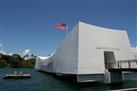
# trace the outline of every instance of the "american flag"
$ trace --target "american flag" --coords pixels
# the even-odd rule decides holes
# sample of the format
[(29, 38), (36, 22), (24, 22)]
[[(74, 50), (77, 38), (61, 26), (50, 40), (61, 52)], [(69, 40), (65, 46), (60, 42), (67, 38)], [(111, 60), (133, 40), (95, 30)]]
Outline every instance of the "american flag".
[(57, 23), (55, 26), (56, 29), (59, 30), (64, 30), (66, 28), (67, 24), (65, 23)]

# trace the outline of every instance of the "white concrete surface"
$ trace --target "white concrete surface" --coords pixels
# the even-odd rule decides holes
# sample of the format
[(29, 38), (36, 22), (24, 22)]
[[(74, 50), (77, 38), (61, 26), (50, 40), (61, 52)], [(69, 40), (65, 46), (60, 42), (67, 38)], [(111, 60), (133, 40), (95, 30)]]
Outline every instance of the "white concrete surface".
[(94, 74), (94, 73), (98, 74), (100, 73), (104, 73), (105, 68), (104, 65), (104, 51), (110, 51), (114, 52), (115, 59), (118, 60), (128, 60), (133, 59), (133, 56), (131, 52), (131, 48), (127, 33), (126, 31), (120, 30), (111, 29), (99, 27), (88, 24), (81, 22), (79, 22), (79, 44), (78, 63), (78, 74)]

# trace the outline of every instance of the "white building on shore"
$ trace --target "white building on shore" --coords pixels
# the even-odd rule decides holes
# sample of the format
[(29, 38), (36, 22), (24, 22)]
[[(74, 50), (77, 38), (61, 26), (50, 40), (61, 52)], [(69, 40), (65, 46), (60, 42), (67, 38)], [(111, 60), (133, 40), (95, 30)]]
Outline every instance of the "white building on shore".
[[(117, 73), (112, 74), (107, 70), (110, 68), (117, 68), (121, 67), (122, 68), (137, 67), (137, 63), (133, 61), (132, 65), (129, 65), (128, 62), (123, 63), (117, 66), (117, 62), (127, 60), (131, 60), (131, 62), (134, 58), (131, 48), (131, 47), (127, 32), (123, 30), (119, 30), (113, 29), (104, 28), (88, 24), (82, 22), (78, 22), (78, 23), (60, 45), (57, 49), (54, 54), (48, 57), (44, 58), (37, 58), (35, 69), (47, 72), (49, 72), (62, 75), (76, 75), (77, 81), (78, 82), (98, 81), (102, 81), (107, 83), (112, 82), (118, 82), (122, 80), (119, 80), (121, 74)], [(110, 78), (114, 78), (114, 80), (112, 79)]]
[(21, 57), (22, 57), (26, 60), (27, 60), (31, 59), (35, 57), (32, 53), (30, 49), (26, 49), (21, 55)]

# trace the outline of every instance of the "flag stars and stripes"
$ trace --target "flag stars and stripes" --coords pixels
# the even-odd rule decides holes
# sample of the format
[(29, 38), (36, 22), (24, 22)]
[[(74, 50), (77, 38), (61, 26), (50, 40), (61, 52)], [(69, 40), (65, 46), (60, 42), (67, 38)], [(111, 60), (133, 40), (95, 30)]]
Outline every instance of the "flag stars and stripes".
[(59, 30), (65, 30), (67, 25), (66, 23), (57, 23), (55, 26), (56, 29)]

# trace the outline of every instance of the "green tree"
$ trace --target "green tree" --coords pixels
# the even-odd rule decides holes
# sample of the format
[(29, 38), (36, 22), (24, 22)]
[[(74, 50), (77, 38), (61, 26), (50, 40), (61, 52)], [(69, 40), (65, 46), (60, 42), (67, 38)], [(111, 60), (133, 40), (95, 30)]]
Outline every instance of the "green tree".
[(0, 68), (6, 67), (7, 65), (6, 61), (4, 60), (0, 60)]
[(34, 57), (33, 53), (32, 55), (31, 53), (31, 57)]
[(24, 60), (21, 56), (17, 54), (13, 54), (11, 58), (10, 67), (17, 68), (21, 67)]
[(34, 65), (35, 65), (36, 59), (37, 58), (32, 58), (27, 60), (25, 60), (30, 62)]
[(28, 61), (25, 61), (23, 62), (21, 67), (26, 68), (33, 68), (34, 66), (32, 62)]
[[(25, 68), (32, 67), (30, 68), (34, 67), (36, 59), (36, 57), (30, 58), (32, 59), (24, 60), (24, 58), (23, 58), (19, 55), (18, 54), (8, 55), (0, 54), (0, 67), (6, 67), (6, 66), (14, 68), (27, 67)], [(33, 54), (33, 56), (34, 56), (34, 55)]]

